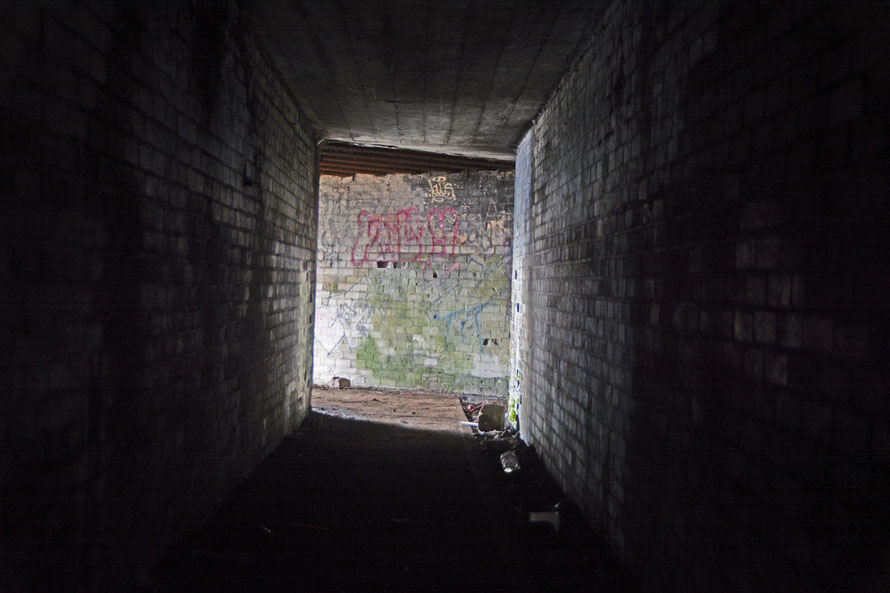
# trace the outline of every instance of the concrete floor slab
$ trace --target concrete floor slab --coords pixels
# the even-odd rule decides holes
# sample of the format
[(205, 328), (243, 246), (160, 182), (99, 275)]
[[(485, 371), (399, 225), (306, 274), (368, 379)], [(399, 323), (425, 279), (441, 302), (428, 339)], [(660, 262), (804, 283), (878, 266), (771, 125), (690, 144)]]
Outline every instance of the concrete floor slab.
[(247, 478), (209, 522), (171, 552), (156, 574), (157, 591), (374, 591), (627, 590), (628, 577), (578, 517), (568, 518), (568, 527), (558, 534), (545, 526), (529, 524), (521, 519), (534, 494), (551, 489), (541, 500), (551, 500), (559, 494), (552, 486), (540, 487), (547, 474), (527, 458), (528, 470), (524, 476), (498, 476), (496, 450), (482, 446), (470, 429), (458, 423), (463, 414), (456, 396), (437, 394), (402, 394), (372, 390), (316, 390), (315, 409), (303, 425)]

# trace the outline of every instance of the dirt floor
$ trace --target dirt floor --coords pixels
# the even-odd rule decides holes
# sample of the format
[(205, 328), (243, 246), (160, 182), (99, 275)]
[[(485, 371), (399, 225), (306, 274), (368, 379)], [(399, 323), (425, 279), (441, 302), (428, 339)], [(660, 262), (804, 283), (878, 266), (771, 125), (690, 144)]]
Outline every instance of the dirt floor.
[[(302, 425), (246, 479), (208, 522), (173, 549), (155, 573), (155, 591), (632, 591), (631, 580), (602, 539), (592, 532), (571, 503), (567, 502), (534, 454), (511, 434), (491, 432), (484, 435), (460, 422), (466, 420), (459, 396), (434, 393), (313, 388), (312, 412)], [(499, 456), (508, 449), (517, 452), (522, 469), (509, 475), (501, 471)], [(550, 522), (531, 521), (530, 513), (551, 511), (559, 504), (559, 529)]]
[[(398, 425), (421, 430), (429, 430), (460, 433), (468, 433), (468, 428), (459, 422), (468, 420), (461, 408), (458, 395), (424, 391), (416, 391), (368, 389), (337, 389), (328, 387), (314, 386), (312, 393), (312, 408), (315, 412), (334, 417)], [(497, 398), (470, 398), (474, 401), (504, 402)]]

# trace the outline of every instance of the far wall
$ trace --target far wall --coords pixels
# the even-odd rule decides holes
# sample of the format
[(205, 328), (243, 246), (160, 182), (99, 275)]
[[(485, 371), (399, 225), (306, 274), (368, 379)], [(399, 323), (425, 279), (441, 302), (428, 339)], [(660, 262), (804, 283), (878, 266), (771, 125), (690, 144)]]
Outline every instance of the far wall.
[(354, 386), (426, 388), (466, 393), (506, 395), (509, 363), (509, 319), (513, 184), (513, 172), (480, 172), (465, 174), (441, 174), (338, 177), (321, 176), (319, 196), (319, 228), (314, 383), (328, 383), (334, 376), (348, 378)]

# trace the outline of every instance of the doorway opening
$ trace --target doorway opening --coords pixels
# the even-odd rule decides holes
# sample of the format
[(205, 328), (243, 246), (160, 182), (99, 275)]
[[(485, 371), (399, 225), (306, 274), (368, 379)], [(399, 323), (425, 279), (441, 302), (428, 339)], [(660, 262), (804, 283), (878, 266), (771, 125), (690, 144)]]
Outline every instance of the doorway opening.
[(329, 143), (323, 146), (320, 167), (313, 382), (320, 387), (345, 378), (354, 387), (435, 391), (506, 398), (509, 385), (514, 163)]

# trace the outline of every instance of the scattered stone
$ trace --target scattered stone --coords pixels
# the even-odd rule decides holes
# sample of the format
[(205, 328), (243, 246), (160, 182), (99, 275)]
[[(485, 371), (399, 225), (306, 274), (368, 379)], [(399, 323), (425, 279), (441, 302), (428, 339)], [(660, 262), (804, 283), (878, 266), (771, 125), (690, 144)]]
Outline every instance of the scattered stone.
[(341, 377), (333, 377), (330, 383), (330, 386), (337, 389), (345, 389), (350, 387), (351, 383), (349, 379)]
[(505, 418), (506, 408), (504, 404), (487, 403), (482, 406), (478, 420), (478, 428), (480, 431), (503, 430), (505, 426)]

